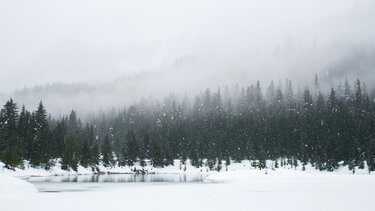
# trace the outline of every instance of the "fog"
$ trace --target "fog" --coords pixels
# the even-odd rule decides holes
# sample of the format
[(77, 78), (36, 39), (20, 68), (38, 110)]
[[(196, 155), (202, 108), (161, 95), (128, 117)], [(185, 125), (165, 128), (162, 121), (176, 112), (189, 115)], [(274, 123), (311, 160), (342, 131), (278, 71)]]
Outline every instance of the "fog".
[(375, 0), (284, 0), (246, 1), (212, 0), (200, 1), (196, 0), (126, 1), (114, 0), (104, 1), (84, 0), (64, 1), (18, 0), (10, 1), (0, 0), (0, 102), (12, 95), (20, 104), (24, 104), (33, 109), (41, 99), (46, 105), (48, 110), (54, 113), (65, 113), (73, 108), (92, 111), (123, 106), (148, 96), (162, 97), (170, 93), (195, 93), (208, 87), (215, 88), (219, 86), (248, 85), (260, 80), (264, 89), (272, 80), (277, 81), (290, 78), (296, 86), (308, 86), (316, 72), (326, 86), (336, 86), (339, 80), (360, 78), (372, 87), (375, 77)]

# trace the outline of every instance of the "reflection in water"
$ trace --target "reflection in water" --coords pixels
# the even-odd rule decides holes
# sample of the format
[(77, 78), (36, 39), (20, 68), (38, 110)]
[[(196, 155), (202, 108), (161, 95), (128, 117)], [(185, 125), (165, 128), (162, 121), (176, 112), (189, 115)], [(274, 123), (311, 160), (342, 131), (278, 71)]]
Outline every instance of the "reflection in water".
[(143, 185), (175, 183), (203, 182), (205, 175), (199, 174), (143, 174), (106, 174), (102, 175), (96, 174), (98, 175), (89, 175), (67, 176), (36, 177), (32, 177), (27, 179), (27, 181), (33, 184), (40, 192), (49, 193), (86, 191), (90, 191), (102, 189), (109, 189), (122, 188), (131, 186), (136, 185)]
[(190, 175), (182, 174), (97, 174), (93, 175), (84, 175), (62, 176), (40, 177), (32, 177), (27, 180), (32, 183), (45, 182), (58, 182), (65, 183), (63, 182), (76, 183), (84, 182), (99, 183), (118, 183), (141, 182), (200, 182), (204, 180), (204, 175), (200, 174), (188, 174)]

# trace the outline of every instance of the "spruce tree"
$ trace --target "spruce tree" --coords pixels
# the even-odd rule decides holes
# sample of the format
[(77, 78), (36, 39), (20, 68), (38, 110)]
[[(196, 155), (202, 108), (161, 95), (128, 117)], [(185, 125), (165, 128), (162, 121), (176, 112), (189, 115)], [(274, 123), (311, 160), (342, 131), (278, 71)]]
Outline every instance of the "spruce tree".
[(53, 130), (53, 135), (55, 143), (56, 149), (56, 156), (60, 158), (62, 158), (64, 154), (65, 150), (65, 146), (67, 142), (68, 132), (67, 119), (68, 118), (64, 117), (59, 121), (58, 120), (55, 127)]
[(22, 150), (21, 152), (22, 147), (19, 139), (17, 127), (18, 119), (17, 105), (14, 103), (12, 98), (8, 100), (1, 111), (0, 128), (0, 155), (1, 160), (5, 163), (5, 167), (9, 168), (13, 168), (20, 165), (22, 162)]
[(340, 140), (339, 133), (340, 135), (339, 128), (339, 121), (338, 117), (339, 111), (339, 104), (338, 100), (336, 96), (336, 93), (332, 87), (328, 100), (327, 105), (327, 128), (328, 130), (327, 137), (326, 141), (325, 158), (324, 160), (326, 164), (325, 168), (330, 171), (332, 171), (337, 167), (338, 157), (338, 144)]
[(312, 148), (313, 129), (313, 124), (312, 126), (313, 118), (313, 102), (312, 97), (308, 88), (306, 88), (303, 94), (303, 104), (301, 108), (301, 120), (302, 125), (301, 126), (301, 141), (301, 161), (305, 164), (308, 162), (311, 154)]
[(22, 145), (22, 151), (23, 151), (22, 155), (25, 160), (29, 160), (32, 152), (33, 138), (32, 116), (30, 112), (26, 110), (25, 106), (23, 106), (19, 117), (18, 128), (19, 138)]
[(62, 162), (62, 169), (67, 170), (69, 169), (69, 167), (76, 171), (78, 170), (78, 160), (76, 151), (76, 141), (74, 137), (70, 135), (67, 140), (63, 157)]
[(85, 130), (82, 143), (82, 152), (80, 162), (83, 167), (88, 167), (91, 163), (90, 164), (91, 153), (91, 149), (93, 142), (93, 136), (92, 138), (90, 134), (91, 134), (89, 125), (87, 123)]
[(322, 154), (325, 144), (325, 140), (327, 139), (326, 130), (326, 124), (327, 126), (326, 118), (325, 114), (326, 116), (325, 102), (323, 94), (319, 91), (315, 106), (314, 119), (313, 127), (314, 133), (313, 137), (312, 160), (313, 163), (316, 164), (316, 168), (320, 169), (321, 167), (321, 163), (324, 156)]
[(93, 165), (98, 165), (100, 161), (100, 156), (99, 145), (97, 140), (94, 140), (93, 147), (92, 145), (91, 155), (90, 164)]
[(164, 166), (162, 153), (160, 144), (159, 140), (159, 136), (155, 134), (156, 135), (152, 136), (154, 138), (151, 138), (151, 147), (150, 151), (151, 157), (151, 162), (154, 167), (162, 167)]
[(138, 148), (137, 141), (135, 135), (133, 131), (128, 131), (128, 133), (126, 137), (126, 151), (127, 155), (126, 156), (127, 160), (126, 161), (127, 165), (132, 166), (137, 161), (137, 157), (139, 150), (139, 146)]
[(112, 165), (113, 161), (112, 149), (112, 145), (111, 143), (108, 135), (106, 135), (103, 142), (102, 149), (102, 160), (104, 165), (107, 166)]
[(30, 158), (30, 163), (34, 166), (38, 166), (40, 165), (47, 169), (49, 169), (51, 165), (50, 161), (52, 152), (51, 144), (52, 135), (50, 131), (49, 126), (47, 120), (47, 113), (43, 104), (42, 101), (39, 104), (38, 108), (33, 114), (33, 137), (34, 135), (33, 142), (33, 149)]

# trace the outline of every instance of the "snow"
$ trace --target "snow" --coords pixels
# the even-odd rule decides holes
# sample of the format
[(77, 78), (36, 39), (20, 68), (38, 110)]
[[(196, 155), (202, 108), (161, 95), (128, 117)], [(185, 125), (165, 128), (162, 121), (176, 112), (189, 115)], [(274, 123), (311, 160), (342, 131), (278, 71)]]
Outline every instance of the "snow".
[[(124, 174), (134, 173), (134, 169), (147, 171), (148, 173), (159, 174), (212, 174), (218, 172), (213, 170), (209, 170), (208, 167), (204, 166), (197, 168), (191, 165), (189, 160), (184, 165), (178, 160), (174, 160), (174, 165), (171, 165), (163, 167), (154, 167), (151, 165), (149, 160), (146, 160), (147, 166), (143, 167), (138, 164), (131, 167), (129, 166), (112, 166), (106, 167), (102, 164), (97, 166), (98, 172), (93, 172), (91, 167), (86, 168), (82, 166), (78, 165), (78, 171), (73, 171), (72, 169), (66, 170), (61, 170), (60, 158), (53, 161), (55, 164), (49, 170), (39, 167), (32, 167), (27, 160), (23, 162), (24, 169), (16, 168), (14, 170), (6, 169), (4, 164), (0, 161), (0, 173), (23, 178), (32, 177), (60, 176), (77, 175), (91, 175), (95, 173)], [(302, 164), (298, 161), (298, 167), (293, 167), (289, 165), (284, 165), (282, 168), (279, 161), (279, 168), (274, 168), (276, 162), (272, 161), (266, 161), (267, 169), (260, 170), (251, 166), (251, 161), (246, 160), (238, 163), (233, 162), (227, 166), (223, 163), (221, 170), (220, 172), (244, 170), (260, 171), (264, 173), (271, 173), (275, 171), (279, 172), (283, 170), (293, 170), (302, 171)], [(305, 171), (314, 174), (318, 173), (335, 174), (341, 174), (352, 175), (354, 171), (350, 170), (348, 166), (344, 166), (343, 163), (339, 163), (340, 167), (333, 172), (327, 172), (325, 171), (321, 172), (317, 170), (310, 164), (305, 165)], [(370, 174), (374, 176), (375, 172), (369, 172), (365, 162), (364, 169), (355, 168), (355, 175), (366, 175)]]
[[(106, 173), (119, 174), (126, 173), (124, 174), (133, 173), (135, 169), (141, 170), (142, 169), (149, 173), (164, 174), (168, 174), (201, 173), (205, 173), (210, 172), (207, 167), (203, 167), (197, 168), (192, 166), (188, 160), (186, 167), (187, 171), (184, 171), (185, 167), (185, 164), (180, 163), (180, 160), (174, 160), (174, 165), (170, 165), (165, 167), (153, 167), (150, 163), (150, 161), (146, 160), (148, 164), (147, 166), (143, 167), (138, 164), (131, 167), (129, 166), (121, 166), (123, 167), (116, 166), (112, 166), (106, 167), (102, 164), (97, 166), (99, 173)], [(0, 173), (4, 173), (10, 175), (20, 177), (28, 177), (51, 176), (76, 175), (88, 175), (96, 173), (92, 171), (91, 167), (85, 168), (79, 165), (78, 167), (78, 171), (73, 171), (72, 169), (66, 170), (61, 170), (60, 158), (53, 161), (56, 164), (50, 168), (52, 169), (47, 170), (43, 168), (37, 167), (32, 167), (28, 161), (24, 161), (24, 169), (19, 168), (15, 168), (15, 170), (11, 170), (4, 168), (4, 164), (0, 162)]]
[(71, 175), (93, 174), (93, 173), (90, 169), (79, 166), (77, 172), (70, 169), (71, 170), (62, 170), (61, 167), (60, 161), (61, 160), (57, 159), (54, 161), (55, 165), (50, 168), (52, 169), (47, 170), (43, 168), (37, 167), (35, 168), (30, 165), (28, 161), (24, 161), (24, 169), (18, 168), (13, 169), (15, 170), (6, 169), (4, 164), (0, 161), (0, 174), (5, 174), (13, 176), (22, 177), (26, 177), (47, 176), (67, 175)]
[[(31, 184), (23, 180), (4, 174), (0, 174), (0, 198), (6, 195), (15, 194), (21, 194), (36, 193), (37, 189)], [(1, 204), (3, 204), (4, 203), (0, 203)], [(1, 199), (0, 200), (2, 202)]]
[[(107, 210), (111, 209), (134, 210), (213, 210), (218, 211), (236, 210), (240, 211), (257, 210), (308, 210), (372, 210), (372, 197), (375, 193), (375, 176), (368, 173), (366, 169), (361, 170), (357, 169), (355, 175), (346, 167), (342, 167), (334, 172), (321, 172), (316, 170), (310, 165), (305, 165), (306, 171), (301, 171), (301, 164), (296, 168), (285, 166), (274, 170), (270, 167), (274, 162), (267, 161), (268, 169), (261, 170), (250, 167), (250, 161), (244, 161), (240, 163), (233, 163), (220, 172), (208, 172), (208, 176), (203, 183), (144, 183), (124, 185), (119, 188), (109, 188), (83, 192), (37, 193), (33, 186), (19, 179), (8, 176), (9, 172), (4, 170), (0, 171), (0, 210), (27, 210), (31, 211), (58, 210)], [(160, 173), (182, 173), (178, 165), (156, 169)], [(191, 166), (187, 164), (187, 173), (205, 171), (204, 168), (193, 170)], [(129, 170), (125, 168), (113, 168), (112, 171), (121, 170), (125, 172)], [(101, 165), (102, 170), (112, 170)], [(87, 169), (82, 168), (78, 171), (84, 173)], [(50, 172), (55, 173), (56, 169)]]

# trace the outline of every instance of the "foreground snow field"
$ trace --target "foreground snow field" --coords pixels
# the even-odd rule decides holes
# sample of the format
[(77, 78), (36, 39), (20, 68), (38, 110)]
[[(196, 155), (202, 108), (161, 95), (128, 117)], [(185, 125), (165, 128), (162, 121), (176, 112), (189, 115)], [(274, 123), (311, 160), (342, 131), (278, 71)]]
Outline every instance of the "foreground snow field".
[[(256, 210), (321, 210), (373, 210), (373, 204), (372, 199), (375, 194), (375, 176), (367, 174), (357, 174), (353, 175), (347, 170), (343, 168), (334, 173), (320, 172), (308, 167), (306, 172), (289, 168), (283, 168), (275, 170), (249, 170), (247, 162), (231, 165), (226, 172), (210, 172), (204, 183), (142, 183), (125, 185), (120, 188), (106, 189), (101, 189), (85, 192), (37, 193), (33, 186), (17, 178), (10, 177), (6, 171), (0, 172), (0, 210), (27, 210), (31, 211), (56, 210), (102, 210), (166, 210), (239, 210), (243, 211)], [(173, 166), (168, 170), (172, 172)]]
[[(0, 172), (0, 197), (3, 197), (4, 195), (15, 194), (22, 194), (37, 193), (37, 189), (31, 184), (27, 182), (17, 178), (5, 174), (1, 174)], [(1, 198), (0, 200), (1, 202)]]
[(219, 173), (213, 174), (206, 179), (214, 183), (220, 181), (224, 183), (180, 184), (147, 184), (131, 185), (127, 188), (86, 192), (38, 193), (33, 192), (16, 194), (0, 194), (1, 210), (28, 210), (32, 211), (55, 210), (107, 210), (111, 209), (122, 210), (229, 210), (314, 210), (372, 210), (373, 204), (372, 199), (375, 192), (375, 177), (370, 175), (345, 175), (316, 173), (316, 174), (298, 171), (282, 170), (275, 172), (270, 172), (266, 175), (263, 171), (240, 170), (227, 173)]

